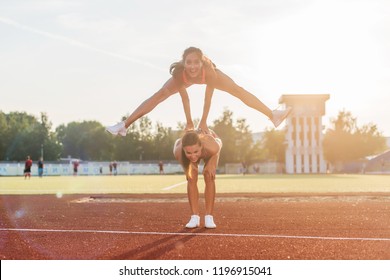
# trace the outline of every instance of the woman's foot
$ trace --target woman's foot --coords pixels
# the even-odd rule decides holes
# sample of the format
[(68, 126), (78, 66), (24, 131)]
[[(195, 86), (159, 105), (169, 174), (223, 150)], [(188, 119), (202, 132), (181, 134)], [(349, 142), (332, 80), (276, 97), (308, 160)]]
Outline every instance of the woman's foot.
[(127, 132), (127, 130), (125, 126), (125, 122), (123, 121), (115, 125), (109, 126), (106, 127), (106, 131), (107, 131), (114, 135), (118, 135), (118, 134), (122, 136), (126, 136)]
[(292, 108), (290, 107), (289, 107), (284, 110), (273, 110), (272, 112), (273, 116), (271, 120), (276, 128), (282, 123), (291, 112)]
[(214, 223), (213, 216), (211, 215), (206, 215), (205, 218), (205, 227), (211, 229), (216, 228), (216, 224)]
[(199, 227), (200, 223), (200, 219), (199, 215), (192, 215), (190, 221), (186, 224), (186, 228), (194, 228)]

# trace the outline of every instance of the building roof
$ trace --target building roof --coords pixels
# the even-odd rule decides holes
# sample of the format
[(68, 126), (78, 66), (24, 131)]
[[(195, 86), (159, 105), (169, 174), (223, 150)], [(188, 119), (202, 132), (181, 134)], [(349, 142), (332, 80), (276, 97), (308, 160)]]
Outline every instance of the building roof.
[(315, 101), (320, 102), (324, 102), (326, 101), (330, 98), (330, 94), (284, 94), (279, 98), (279, 102), (280, 104), (294, 102)]

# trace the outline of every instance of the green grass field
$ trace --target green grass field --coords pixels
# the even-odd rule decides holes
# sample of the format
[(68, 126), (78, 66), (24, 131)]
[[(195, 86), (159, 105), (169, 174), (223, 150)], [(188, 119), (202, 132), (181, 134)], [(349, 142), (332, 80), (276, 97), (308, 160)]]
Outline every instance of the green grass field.
[[(184, 175), (138, 175), (136, 176), (80, 176), (42, 177), (44, 178), (33, 177), (29, 180), (25, 180), (24, 177), (0, 177), (0, 195), (19, 194), (53, 194), (60, 196), (67, 194), (110, 194), (127, 193), (131, 194), (150, 193), (186, 193), (186, 184)], [(249, 175), (245, 176), (239, 175), (217, 175), (217, 193), (295, 193), (299, 192), (308, 193), (329, 193), (390, 192), (390, 176), (380, 175)], [(199, 178), (199, 186), (201, 193), (204, 187), (202, 175)]]

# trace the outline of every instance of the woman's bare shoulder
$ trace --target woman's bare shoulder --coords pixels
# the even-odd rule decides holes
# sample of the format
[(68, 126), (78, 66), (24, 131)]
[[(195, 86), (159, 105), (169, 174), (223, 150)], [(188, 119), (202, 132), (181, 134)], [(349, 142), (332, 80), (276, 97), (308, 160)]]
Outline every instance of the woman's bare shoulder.
[(215, 138), (215, 137), (209, 134), (202, 134), (200, 137), (201, 142), (203, 146), (206, 150), (208, 154), (212, 155), (216, 154), (220, 151), (222, 142), (221, 141), (219, 138)]

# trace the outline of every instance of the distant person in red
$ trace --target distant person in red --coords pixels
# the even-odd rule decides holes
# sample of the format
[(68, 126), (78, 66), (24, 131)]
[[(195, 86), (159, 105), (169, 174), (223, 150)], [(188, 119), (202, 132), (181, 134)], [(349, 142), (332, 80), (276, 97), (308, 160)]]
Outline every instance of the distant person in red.
[(164, 164), (161, 160), (158, 165), (159, 165), (159, 170), (160, 174), (164, 174)]
[(29, 180), (31, 176), (31, 167), (33, 163), (33, 162), (30, 157), (31, 156), (27, 156), (27, 158), (25, 162), (25, 167), (24, 172), (25, 180), (28, 176)]
[(73, 162), (73, 171), (74, 171), (73, 175), (76, 176), (77, 176), (79, 164), (79, 161), (77, 160)]

